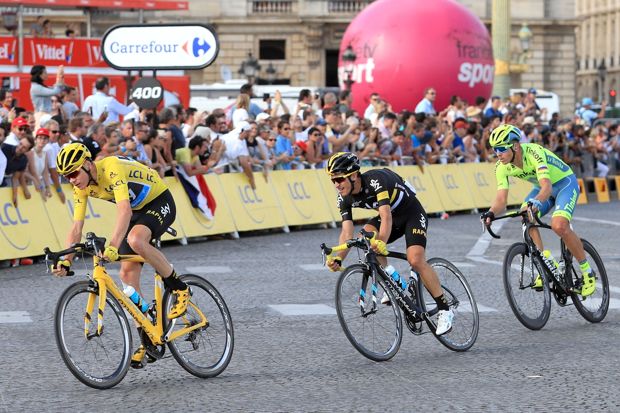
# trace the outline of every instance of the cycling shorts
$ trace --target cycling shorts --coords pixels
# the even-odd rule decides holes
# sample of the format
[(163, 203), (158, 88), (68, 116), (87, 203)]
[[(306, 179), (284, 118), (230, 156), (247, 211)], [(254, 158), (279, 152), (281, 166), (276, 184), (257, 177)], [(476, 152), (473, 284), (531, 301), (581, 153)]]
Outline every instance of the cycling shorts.
[[(405, 235), (406, 245), (407, 248), (415, 245), (426, 247), (428, 218), (424, 209), (417, 198), (413, 197), (409, 202), (408, 207), (397, 214), (392, 216), (392, 229), (387, 244), (391, 243)], [(377, 216), (368, 220), (367, 224), (375, 227), (377, 231), (380, 229), (381, 219)]]
[[(548, 200), (542, 203), (542, 207), (540, 209), (540, 215), (541, 217), (545, 215), (555, 206), (554, 212), (552, 213), (552, 217), (559, 216), (563, 217), (570, 221), (574, 211), (580, 191), (578, 183), (574, 174), (568, 176), (553, 184), (551, 195)], [(540, 187), (535, 186), (525, 199), (525, 202), (534, 197), (537, 196), (540, 191)]]
[(134, 210), (132, 215), (127, 233), (122, 242), (119, 248), (119, 254), (136, 254), (131, 248), (127, 241), (127, 236), (133, 227), (137, 225), (143, 225), (149, 228), (152, 234), (150, 238), (156, 239), (162, 236), (175, 220), (176, 216), (176, 206), (172, 195), (170, 191), (166, 190), (149, 203), (139, 210)]

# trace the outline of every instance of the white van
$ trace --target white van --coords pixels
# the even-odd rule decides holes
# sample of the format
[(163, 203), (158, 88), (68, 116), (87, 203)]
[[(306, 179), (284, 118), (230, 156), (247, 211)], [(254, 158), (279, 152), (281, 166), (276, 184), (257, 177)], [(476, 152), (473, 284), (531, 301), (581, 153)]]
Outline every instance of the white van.
[[(550, 118), (553, 113), (560, 113), (560, 107), (559, 96), (555, 93), (543, 90), (537, 89), (536, 102), (540, 108), (547, 108), (548, 114)], [(514, 89), (509, 89), (510, 97), (518, 93), (528, 94), (528, 88), (516, 88)]]

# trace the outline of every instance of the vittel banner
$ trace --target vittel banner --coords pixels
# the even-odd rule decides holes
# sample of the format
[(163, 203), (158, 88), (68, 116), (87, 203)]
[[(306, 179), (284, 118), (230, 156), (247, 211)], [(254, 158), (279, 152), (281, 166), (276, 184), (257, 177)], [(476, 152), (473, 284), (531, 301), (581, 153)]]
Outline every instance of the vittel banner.
[(160, 25), (155, 24), (151, 25), (121, 25), (113, 27), (107, 31), (102, 40), (102, 47), (103, 57), (108, 64), (117, 70), (132, 70), (201, 69), (211, 64), (215, 59), (219, 51), (219, 43), (216, 33), (210, 26), (199, 24), (182, 24)]

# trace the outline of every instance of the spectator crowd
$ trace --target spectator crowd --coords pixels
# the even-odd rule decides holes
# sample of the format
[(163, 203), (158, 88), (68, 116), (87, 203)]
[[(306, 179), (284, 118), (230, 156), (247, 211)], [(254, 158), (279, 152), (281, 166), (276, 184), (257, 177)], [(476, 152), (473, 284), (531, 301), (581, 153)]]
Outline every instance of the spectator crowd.
[(142, 109), (133, 103), (126, 105), (110, 95), (110, 81), (103, 76), (95, 82), (94, 93), (79, 103), (75, 86), (65, 84), (62, 65), (56, 72), (55, 81), (51, 85), (45, 66), (32, 66), (30, 93), (34, 110), (29, 111), (17, 106), (11, 90), (0, 90), (0, 181), (2, 186), (11, 187), (13, 204), (17, 207), (20, 190), (26, 199), (39, 195), (45, 200), (55, 196), (66, 202), (61, 186), (63, 178), (56, 173), (55, 159), (62, 146), (71, 142), (83, 142), (96, 160), (114, 154), (130, 157), (153, 168), (162, 176), (175, 176), (182, 171), (186, 175), (238, 172), (246, 175), (249, 185), (256, 187), (254, 172), (260, 172), (267, 182), (272, 170), (321, 168), (333, 153), (343, 151), (355, 152), (364, 166), (416, 165), (422, 169), (427, 165), (474, 162), (495, 162), (496, 158), (488, 143), (490, 132), (501, 123), (513, 124), (523, 131), (522, 141), (539, 143), (555, 153), (572, 167), (578, 177), (604, 176), (615, 173), (620, 168), (618, 125), (597, 121), (605, 111), (604, 104), (600, 113), (593, 112), (591, 99), (585, 97), (575, 114), (550, 113), (536, 104), (536, 89), (504, 99), (494, 95), (489, 101), (482, 96), (468, 103), (456, 95), (450, 97), (450, 104), (444, 108), (435, 108), (436, 88), (428, 87), (423, 95), (411, 101), (411, 110), (394, 111), (390, 103), (378, 93), (372, 93), (362, 114), (351, 107), (353, 97), (349, 91), (328, 92), (318, 96), (308, 89), (301, 90), (295, 107), (288, 107), (278, 92), (264, 99), (262, 105), (255, 103), (252, 84), (243, 85), (233, 106), (200, 112), (193, 108), (174, 105), (155, 110)]

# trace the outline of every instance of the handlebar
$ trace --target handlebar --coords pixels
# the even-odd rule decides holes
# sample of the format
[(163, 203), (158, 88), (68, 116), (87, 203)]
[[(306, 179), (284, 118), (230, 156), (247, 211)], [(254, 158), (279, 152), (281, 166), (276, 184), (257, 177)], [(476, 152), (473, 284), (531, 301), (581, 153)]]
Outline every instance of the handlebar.
[(342, 251), (353, 247), (357, 247), (367, 252), (370, 248), (370, 240), (376, 235), (372, 232), (366, 231), (363, 228), (360, 232), (360, 237), (356, 238), (350, 239), (341, 244), (332, 247), (328, 247), (325, 243), (321, 243), (320, 247), (322, 251), (323, 259), (323, 264), (325, 264), (326, 256), (330, 255), (334, 252)]
[[(78, 243), (72, 244), (70, 248), (55, 252), (46, 247), (44, 249), (46, 264), (49, 260), (55, 266), (62, 256), (79, 253), (94, 256), (102, 253), (105, 248), (106, 239), (102, 237), (98, 237), (92, 232), (88, 232), (86, 235), (86, 243)], [(67, 275), (69, 276), (73, 275), (73, 271), (69, 271)]]
[(484, 228), (493, 238), (500, 239), (501, 237), (492, 231), (491, 226), (491, 222), (495, 221), (508, 218), (512, 218), (520, 216), (524, 222), (531, 222), (527, 218), (528, 216), (536, 221), (537, 226), (545, 228), (550, 228), (550, 226), (542, 222), (539, 217), (538, 213), (534, 213), (531, 209), (532, 203), (528, 201), (527, 205), (527, 209), (523, 210), (516, 211), (491, 219), (489, 224), (487, 224), (483, 221)]

